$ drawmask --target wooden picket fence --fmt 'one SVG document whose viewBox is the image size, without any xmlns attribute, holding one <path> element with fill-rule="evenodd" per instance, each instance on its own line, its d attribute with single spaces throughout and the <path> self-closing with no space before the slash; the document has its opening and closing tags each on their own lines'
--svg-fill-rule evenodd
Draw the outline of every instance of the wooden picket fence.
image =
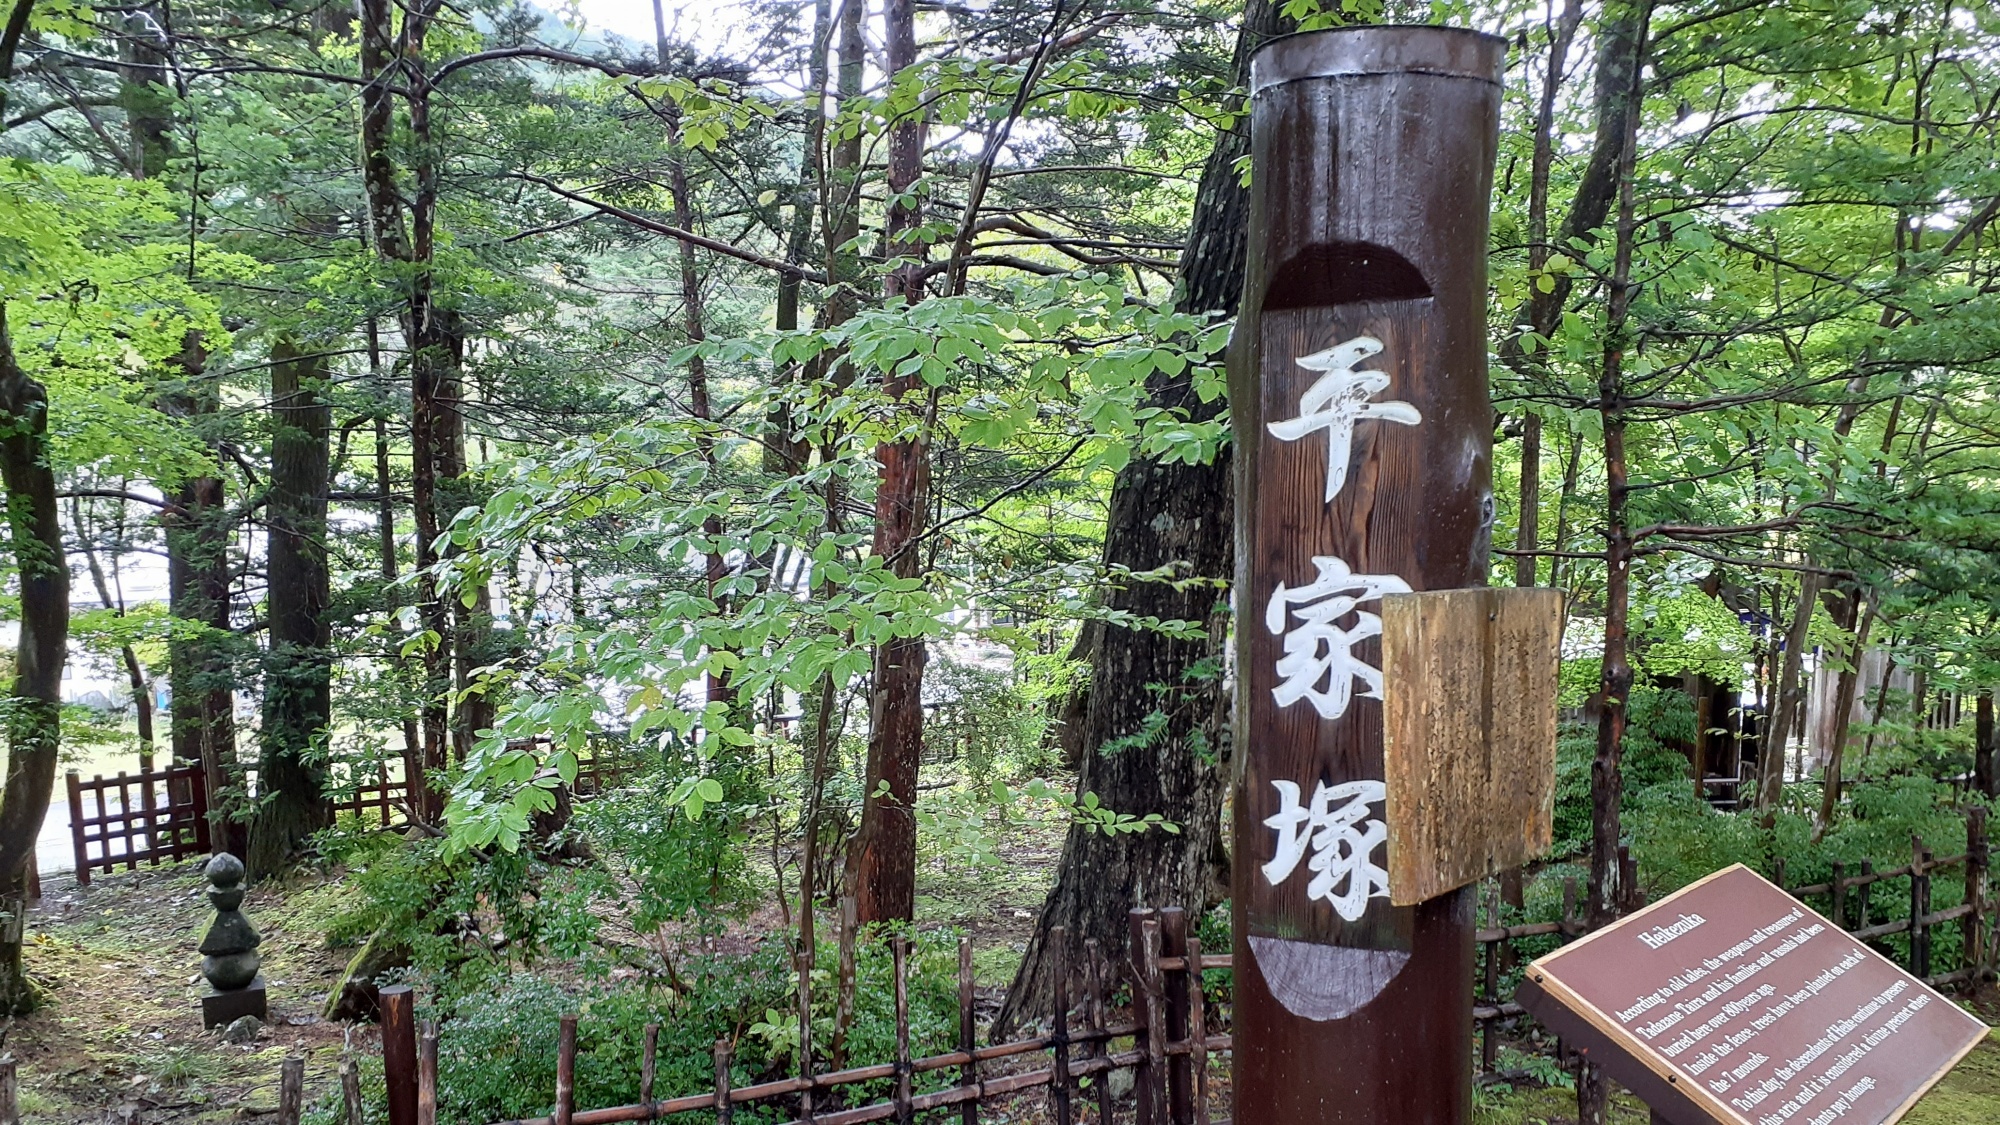
<svg viewBox="0 0 2000 1125">
<path fill-rule="evenodd" d="M 84 779 L 76 770 L 67 771 L 66 780 L 75 873 L 79 884 L 88 884 L 94 871 L 110 872 L 121 866 L 133 869 L 211 852 L 208 779 L 202 767 L 177 765 L 158 770 L 144 764 L 138 773 Z M 391 772 L 392 761 L 340 763 L 348 775 L 329 798 L 334 811 L 383 828 L 408 823 L 408 781 Z M 572 793 L 581 799 L 595 796 L 628 781 L 642 767 L 638 755 L 617 752 L 615 741 L 605 741 L 580 758 Z M 511 743 L 515 746 L 546 745 L 547 738 Z"/>
<path fill-rule="evenodd" d="M 87 885 L 94 870 L 113 871 L 121 864 L 131 871 L 142 863 L 152 865 L 210 852 L 206 780 L 200 767 L 177 766 L 84 779 L 73 769 L 65 775 L 77 883 Z"/>
<path fill-rule="evenodd" d="M 920 1114 L 948 1111 L 965 1125 L 977 1125 L 983 1109 L 1039 1095 L 1049 1120 L 1065 1125 L 1086 1120 L 1107 1125 L 1119 1120 L 1108 1075 L 1118 1070 L 1134 1077 L 1130 1120 L 1139 1125 L 1227 1125 L 1228 1119 L 1211 1117 L 1210 1061 L 1231 1051 L 1231 1035 L 1210 1027 L 1201 974 L 1231 967 L 1231 956 L 1206 954 L 1188 928 L 1186 911 L 1172 907 L 1131 912 L 1132 959 L 1123 982 L 1106 980 L 1096 942 L 1087 943 L 1084 966 L 1067 965 L 1060 932 L 1050 942 L 1055 1010 L 1063 1014 L 1044 1033 L 984 1046 L 977 1045 L 970 938 L 960 940 L 958 971 L 959 1045 L 943 1055 L 912 1057 L 908 998 L 909 948 L 904 938 L 891 938 L 895 1003 L 895 1057 L 890 1061 L 823 1073 L 806 1066 L 797 1076 L 740 1087 L 731 1085 L 732 1043 L 726 1038 L 714 1044 L 714 1086 L 709 1090 L 661 1100 L 653 1096 L 658 1024 L 646 1027 L 636 1104 L 581 1110 L 574 1105 L 577 1016 L 561 1018 L 553 1114 L 499 1125 L 607 1125 L 701 1114 L 727 1125 L 741 1105 L 774 1104 L 797 1125 L 851 1125 L 882 1120 L 908 1125 Z M 389 1125 L 436 1125 L 437 1028 L 416 1029 L 412 991 L 404 985 L 381 991 L 384 1072 L 388 1095 Z M 887 1080 L 894 1086 L 890 1099 L 851 1107 L 838 1105 L 844 1086 Z M 1132 1004 L 1114 1020 L 1109 1003 L 1121 984 L 1128 985 Z M 814 1057 L 810 1015 L 800 1023 L 800 1059 Z M 918 1092 L 920 1076 L 949 1074 L 952 1086 Z M 810 993 L 801 988 L 800 1011 L 810 1013 Z"/>
</svg>

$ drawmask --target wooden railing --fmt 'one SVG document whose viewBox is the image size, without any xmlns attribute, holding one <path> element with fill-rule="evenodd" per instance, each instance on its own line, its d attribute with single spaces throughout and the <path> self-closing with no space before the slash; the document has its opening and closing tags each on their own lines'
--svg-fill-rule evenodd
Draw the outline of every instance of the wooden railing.
<svg viewBox="0 0 2000 1125">
<path fill-rule="evenodd" d="M 1878 872 L 1869 861 L 1861 863 L 1857 874 L 1849 874 L 1845 864 L 1833 863 L 1829 882 L 1786 888 L 1796 899 L 1824 898 L 1827 916 L 1857 939 L 1866 942 L 1901 934 L 1908 934 L 1908 970 L 1934 987 L 1968 981 L 1994 969 L 1996 948 L 2000 948 L 2000 916 L 1990 930 L 1985 917 L 1995 912 L 1989 889 L 1990 847 L 1986 828 L 1987 810 L 1975 806 L 1967 810 L 1967 851 L 1958 855 L 1938 859 L 1919 836 L 1912 836 L 1911 863 Z M 1902 919 L 1871 924 L 1871 900 L 1876 884 L 1907 878 L 1908 912 Z M 1933 973 L 1933 929 L 1957 921 L 1962 940 L 1958 966 L 1950 971 Z M 1936 911 L 1931 910 L 1933 885 L 1939 871 L 1956 868 L 1963 881 L 1963 900 L 1956 906 Z M 1780 863 L 1776 881 L 1784 885 L 1784 870 Z"/>
<path fill-rule="evenodd" d="M 122 865 L 128 869 L 210 852 L 208 779 L 200 766 L 176 766 L 159 771 L 143 766 L 139 773 L 84 779 L 74 770 L 66 775 L 76 877 L 80 884 L 88 884 L 94 870 L 111 871 Z M 392 761 L 343 761 L 350 779 L 359 772 L 360 781 L 337 786 L 330 797 L 332 809 L 384 828 L 408 822 L 408 781 L 391 774 Z M 624 782 L 641 768 L 639 757 L 598 747 L 581 759 L 572 791 L 580 798 L 595 796 Z M 245 780 L 253 789 L 255 770 L 250 770 Z"/>
<path fill-rule="evenodd" d="M 77 883 L 88 885 L 93 870 L 111 871 L 121 864 L 130 870 L 142 863 L 152 865 L 210 851 L 206 782 L 201 767 L 182 766 L 85 780 L 74 770 L 67 772 L 66 779 Z"/>
<path fill-rule="evenodd" d="M 554 1108 L 549 1116 L 497 1123 L 501 1125 L 609 1125 L 701 1113 L 725 1124 L 739 1105 L 776 1103 L 795 1125 L 850 1125 L 883 1120 L 911 1122 L 916 1114 L 956 1106 L 963 1125 L 975 1125 L 987 1103 L 1036 1092 L 1055 1123 L 1132 1121 L 1137 1125 L 1210 1125 L 1210 1058 L 1231 1052 L 1226 1000 L 1210 1006 L 1201 983 L 1205 972 L 1232 969 L 1231 956 L 1204 953 L 1182 909 L 1132 911 L 1128 959 L 1121 980 L 1107 980 L 1097 942 L 1086 942 L 1085 965 L 1069 966 L 1059 930 L 1049 940 L 1055 1009 L 1065 1014 L 1043 1034 L 980 1047 L 975 1039 L 970 939 L 959 943 L 958 1046 L 949 1052 L 912 1058 L 908 1001 L 909 948 L 900 938 L 893 942 L 896 1052 L 890 1061 L 824 1072 L 805 1066 L 795 1076 L 738 1087 L 731 1085 L 732 1042 L 715 1043 L 713 1087 L 657 1100 L 653 1081 L 658 1024 L 647 1026 L 636 1104 L 581 1110 L 575 1104 L 576 1021 L 574 1015 L 562 1018 Z M 1863 942 L 1910 934 L 1908 962 L 1914 974 L 1939 987 L 1991 976 L 2000 947 L 2000 921 L 1988 888 L 1989 851 L 1985 809 L 1967 811 L 1967 853 L 1940 859 L 1916 839 L 1910 864 L 1879 872 L 1865 862 L 1854 875 L 1838 864 L 1830 882 L 1787 888 L 1796 898 L 1827 898 L 1828 916 Z M 1535 939 L 1571 940 L 1588 932 L 1575 878 L 1568 878 L 1558 920 L 1505 925 L 1495 895 L 1486 926 L 1475 931 L 1480 971 L 1472 1017 L 1479 1036 L 1479 1083 L 1524 1078 L 1498 1067 L 1501 1032 L 1528 1016 L 1504 989 L 1511 970 L 1527 960 L 1515 943 Z M 416 1034 L 407 987 L 383 990 L 385 1071 L 389 1087 L 390 1125 L 435 1125 L 436 1025 Z M 1899 878 L 1909 880 L 1909 917 L 1873 922 L 1870 888 Z M 1932 973 L 1931 933 L 1954 922 L 1965 934 L 1960 961 L 1950 971 Z M 1965 902 L 1943 910 L 1931 910 L 1931 889 L 1940 872 L 1957 868 L 1964 878 Z M 857 1083 L 891 1081 L 891 1097 L 855 1106 L 840 1105 L 841 1095 Z M 1130 1118 L 1116 1116 L 1108 1075 L 1115 1070 L 1133 1075 Z M 1634 859 L 1621 847 L 1620 864 L 1627 912 L 1642 905 Z M 814 1057 L 809 990 L 799 994 L 801 1060 Z M 951 1071 L 954 1084 L 919 1093 L 917 1078 Z M 1111 998 L 1127 986 L 1132 1004 L 1114 1020 L 1108 1014 Z M 1079 1118 L 1080 1103 L 1090 1103 L 1093 1111 Z"/>
<path fill-rule="evenodd" d="M 986 1104 L 1040 1091 L 1053 1121 L 1073 1125 L 1084 1102 L 1095 1106 L 1091 1121 L 1109 1123 L 1115 1118 L 1109 1073 L 1128 1070 L 1133 1075 L 1134 1121 L 1146 1125 L 1211 1125 L 1210 1059 L 1231 1050 L 1231 1036 L 1212 1027 L 1201 974 L 1231 968 L 1231 956 L 1205 954 L 1180 908 L 1133 911 L 1130 924 L 1136 955 L 1126 967 L 1132 1005 L 1116 1020 L 1108 1007 L 1119 982 L 1106 980 L 1096 942 L 1087 942 L 1084 966 L 1068 965 L 1060 930 L 1049 940 L 1055 1018 L 1046 1033 L 984 1046 L 976 1044 L 971 939 L 960 939 L 958 965 L 958 1044 L 952 1051 L 917 1058 L 912 1055 L 908 997 L 909 947 L 905 938 L 892 938 L 896 1052 L 890 1061 L 822 1073 L 806 1064 L 796 1076 L 739 1087 L 731 1085 L 732 1042 L 724 1038 L 713 1046 L 715 1084 L 709 1089 L 660 1100 L 653 1095 L 658 1025 L 647 1025 L 639 1075 L 640 1100 L 635 1104 L 583 1110 L 574 1105 L 577 1016 L 563 1016 L 560 1028 L 553 1113 L 499 1125 L 609 1125 L 700 1113 L 727 1124 L 738 1106 L 775 1102 L 800 1125 L 855 1125 L 875 1121 L 912 1122 L 917 1114 L 955 1107 L 963 1125 L 976 1125 Z M 437 1027 L 415 1028 L 409 987 L 382 989 L 383 1053 L 390 1125 L 434 1125 L 437 1101 Z M 890 1098 L 850 1107 L 838 1104 L 849 1086 L 886 1081 L 893 1087 Z M 800 989 L 800 1059 L 814 1058 L 809 989 Z M 951 1072 L 952 1085 L 918 1092 L 919 1076 Z"/>
<path fill-rule="evenodd" d="M 379 765 L 373 778 L 363 780 L 351 787 L 341 785 L 331 798 L 334 814 L 350 814 L 365 822 L 373 821 L 377 826 L 385 828 L 407 822 L 408 783 L 404 778 L 389 778 L 386 763 Z"/>
</svg>

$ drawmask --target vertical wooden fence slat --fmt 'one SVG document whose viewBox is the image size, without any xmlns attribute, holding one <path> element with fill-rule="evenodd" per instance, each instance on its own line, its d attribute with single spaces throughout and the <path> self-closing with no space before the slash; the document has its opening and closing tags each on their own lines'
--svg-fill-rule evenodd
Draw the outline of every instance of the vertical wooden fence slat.
<svg viewBox="0 0 2000 1125">
<path fill-rule="evenodd" d="M 341 1062 L 339 1071 L 344 1111 L 344 1125 L 365 1125 L 365 1113 L 359 1081 L 358 1067 L 352 1056 L 344 1053 Z"/>
<path fill-rule="evenodd" d="M 1051 927 L 1047 946 L 1051 959 L 1052 1009 L 1050 1042 L 1051 1052 L 1051 1093 L 1055 1122 L 1059 1125 L 1072 1125 L 1073 1120 L 1070 1107 L 1070 1088 L 1071 1084 L 1068 1019 L 1070 1003 L 1068 948 L 1066 927 Z"/>
<path fill-rule="evenodd" d="M 1137 920 L 1139 932 L 1134 943 L 1135 972 L 1134 989 L 1135 1005 L 1143 995 L 1142 1027 L 1142 1064 L 1135 1085 L 1138 1091 L 1138 1122 L 1142 1125 L 1163 1125 L 1168 1120 L 1169 1102 L 1165 1048 L 1167 1041 L 1164 1013 L 1164 990 L 1160 968 L 1161 926 L 1156 912 L 1147 911 Z"/>
<path fill-rule="evenodd" d="M 1835 860 L 1832 864 L 1832 874 L 1830 898 L 1830 917 L 1838 928 L 1847 929 L 1845 884 L 1843 863 Z"/>
<path fill-rule="evenodd" d="M 1192 936 L 1187 939 L 1186 955 L 1189 964 L 1186 972 L 1189 983 L 1189 1005 L 1187 1011 L 1187 1029 L 1191 1047 L 1190 1057 L 1194 1089 L 1193 1121 L 1198 1125 L 1209 1125 L 1209 1087 L 1205 1001 L 1205 993 L 1203 985 L 1201 944 L 1198 938 Z"/>
<path fill-rule="evenodd" d="M 1964 901 L 1972 906 L 1972 910 L 1962 921 L 1962 946 L 1961 965 L 1972 970 L 1973 984 L 1977 982 L 1986 962 L 1984 944 L 1984 915 L 1987 909 L 1986 899 L 1990 853 L 1986 831 L 1987 809 L 1975 806 L 1967 810 L 1967 848 L 1964 875 L 1965 882 Z"/>
<path fill-rule="evenodd" d="M 1864 860 L 1861 864 L 1862 874 L 1856 888 L 1857 892 L 1856 901 L 1857 916 L 1854 929 L 1858 930 L 1865 929 L 1869 926 L 1870 901 L 1872 889 L 1874 872 L 1872 861 Z"/>
<path fill-rule="evenodd" d="M 2000 965 L 2000 911 L 1996 911 L 1987 939 L 1986 950 L 1987 955 L 1983 975 L 1989 980 L 1995 977 L 1996 965 Z"/>
<path fill-rule="evenodd" d="M 1574 876 L 1564 878 L 1561 923 L 1561 933 L 1563 938 L 1573 937 L 1582 932 L 1582 922 L 1577 916 L 1578 884 Z M 1556 1042 L 1557 1061 L 1566 1065 L 1570 1062 L 1570 1052 L 1567 1043 L 1559 1036 Z"/>
<path fill-rule="evenodd" d="M 1644 905 L 1644 897 L 1638 885 L 1636 861 L 1632 857 L 1628 846 L 1622 845 L 1618 848 L 1622 908 L 1623 913 L 1635 912 Z M 1780 860 L 1780 875 L 1782 878 L 1782 860 Z"/>
<path fill-rule="evenodd" d="M 1085 941 L 1087 985 L 1089 993 L 1087 1011 L 1088 1026 L 1093 1034 L 1092 1057 L 1104 1057 L 1110 1054 L 1110 1044 L 1101 1035 L 1105 1025 L 1104 1012 L 1105 995 L 1102 980 L 1103 959 L 1099 942 L 1093 938 Z M 1109 1070 L 1097 1072 L 1092 1081 L 1096 1097 L 1099 1125 L 1112 1125 L 1113 1120 Z"/>
<path fill-rule="evenodd" d="M 124 843 L 124 860 L 128 871 L 136 869 L 137 864 L 133 842 L 135 826 L 131 815 L 132 805 L 127 791 L 126 772 L 121 770 L 117 774 L 114 780 L 118 795 L 118 810 L 120 821 L 118 832 Z"/>
<path fill-rule="evenodd" d="M 79 773 L 75 770 L 68 770 L 66 774 L 66 784 L 70 813 L 70 823 L 75 857 L 76 879 L 80 886 L 86 886 L 90 883 L 91 867 L 88 861 L 83 822 L 84 818 Z"/>
<path fill-rule="evenodd" d="M 437 1125 L 438 1049 L 438 1028 L 435 1020 L 426 1020 L 422 1029 L 419 1042 L 418 1069 L 418 1125 Z"/>
<path fill-rule="evenodd" d="M 1133 1069 L 1134 1125 L 1160 1125 L 1151 1099 L 1151 1081 L 1147 1050 L 1149 998 L 1146 985 L 1146 924 L 1155 917 L 1155 912 L 1146 908 L 1133 908 L 1128 912 L 1127 973 L 1131 989 L 1131 1014 L 1136 1024 L 1135 1045 L 1140 1055 Z"/>
<path fill-rule="evenodd" d="M 153 759 L 149 744 L 143 744 L 140 755 L 140 792 L 143 812 L 145 817 L 152 865 L 157 866 L 160 861 L 160 830 L 165 827 L 157 813 L 154 786 Z"/>
<path fill-rule="evenodd" d="M 411 986 L 395 985 L 380 990 L 381 1031 L 389 1125 L 417 1125 L 417 1075 L 414 1000 Z"/>
<path fill-rule="evenodd" d="M 552 1116 L 555 1125 L 570 1125 L 574 1111 L 576 1038 L 577 1015 L 565 1014 L 560 1018 L 555 1103 Z"/>
<path fill-rule="evenodd" d="M 713 1049 L 715 1078 L 714 1094 L 717 1125 L 729 1125 L 733 1120 L 733 1110 L 730 1066 L 732 1051 L 731 1042 L 726 1038 L 718 1038 Z"/>
<path fill-rule="evenodd" d="M 1167 1060 L 1168 1113 L 1172 1125 L 1190 1125 L 1193 1118 L 1193 1101 L 1191 1059 L 1187 1054 L 1174 1054 Z M 1187 1038 L 1188 973 L 1184 969 L 1163 974 L 1165 1035 L 1168 1043 L 1182 1042 Z M 1188 922 L 1185 910 L 1177 905 L 1159 910 L 1161 953 L 1169 957 L 1185 957 L 1188 938 Z"/>
<path fill-rule="evenodd" d="M 17 1063 L 12 1053 L 0 1056 L 0 1125 L 20 1125 Z"/>
<path fill-rule="evenodd" d="M 184 772 L 187 799 L 188 815 L 194 827 L 194 854 L 208 854 L 213 846 L 209 819 L 209 797 L 205 772 L 200 767 L 188 767 Z M 168 793 L 173 794 L 173 785 L 170 779 Z"/>
<path fill-rule="evenodd" d="M 281 1064 L 279 1107 L 277 1117 L 277 1125 L 299 1125 L 303 1098 L 304 1058 L 294 1055 L 285 1058 Z"/>
<path fill-rule="evenodd" d="M 958 952 L 958 972 L 957 981 L 959 1014 L 958 1047 L 968 1054 L 968 1061 L 960 1070 L 959 1080 L 962 1086 L 977 1088 L 979 1080 L 977 1062 L 969 1057 L 975 1046 L 976 1026 L 973 953 L 970 934 L 960 936 Z M 973 1096 L 960 1104 L 961 1125 L 977 1125 L 979 1114 L 979 1099 Z"/>
<path fill-rule="evenodd" d="M 911 1055 L 907 982 L 908 966 L 908 943 L 905 937 L 897 935 L 892 941 L 895 1017 L 895 1118 L 899 1125 L 913 1125 Z"/>
<path fill-rule="evenodd" d="M 1929 862 L 1932 853 L 1924 847 L 1921 837 L 1912 836 L 1911 914 L 1911 973 L 1921 979 L 1930 975 L 1930 926 L 1923 921 L 1929 911 L 1930 885 Z"/>
<path fill-rule="evenodd" d="M 656 1119 L 658 1111 L 654 1108 L 657 1046 L 661 1025 L 657 1023 L 647 1023 L 644 1029 L 644 1043 L 641 1065 L 640 1088 L 640 1102 L 647 1107 L 647 1120 Z"/>
</svg>

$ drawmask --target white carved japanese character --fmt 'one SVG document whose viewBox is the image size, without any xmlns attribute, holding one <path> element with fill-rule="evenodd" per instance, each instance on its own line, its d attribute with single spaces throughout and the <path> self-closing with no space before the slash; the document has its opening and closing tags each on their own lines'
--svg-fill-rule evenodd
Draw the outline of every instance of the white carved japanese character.
<svg viewBox="0 0 2000 1125">
<path fill-rule="evenodd" d="M 1390 379 L 1386 373 L 1374 370 L 1354 370 L 1354 365 L 1380 352 L 1384 346 L 1377 338 L 1361 336 L 1297 360 L 1299 367 L 1324 372 L 1301 396 L 1298 417 L 1267 424 L 1268 431 L 1281 440 L 1295 441 L 1323 428 L 1328 432 L 1328 452 L 1325 500 L 1330 503 L 1343 487 L 1348 471 L 1354 425 L 1363 419 L 1380 419 L 1414 426 L 1422 420 L 1419 410 L 1410 403 L 1392 400 L 1374 404 L 1368 400 L 1388 387 Z"/>
<path fill-rule="evenodd" d="M 1283 638 L 1284 655 L 1275 664 L 1280 680 L 1272 692 L 1280 708 L 1307 698 L 1324 719 L 1340 718 L 1352 700 L 1356 679 L 1364 683 L 1363 695 L 1380 700 L 1383 686 L 1382 673 L 1354 656 L 1354 645 L 1383 633 L 1380 616 L 1357 609 L 1360 602 L 1376 600 L 1388 593 L 1411 593 L 1409 584 L 1395 575 L 1357 575 L 1338 557 L 1314 556 L 1318 577 L 1306 587 L 1289 589 L 1281 582 L 1270 597 L 1265 620 L 1269 632 Z M 1345 627 L 1338 623 L 1351 615 L 1355 623 Z M 1290 617 L 1298 618 L 1298 625 L 1287 627 Z"/>
<path fill-rule="evenodd" d="M 1364 914 L 1368 898 L 1388 896 L 1388 873 L 1373 861 L 1375 849 L 1386 841 L 1385 822 L 1372 815 L 1371 804 L 1385 800 L 1386 790 L 1381 781 L 1361 780 L 1331 786 L 1318 782 L 1309 806 L 1300 806 L 1298 785 L 1288 781 L 1272 781 L 1281 798 L 1281 810 L 1262 822 L 1277 831 L 1276 854 L 1261 868 L 1266 880 L 1275 887 L 1289 877 L 1310 847 L 1308 899 L 1325 899 L 1345 921 L 1355 921 Z"/>
</svg>

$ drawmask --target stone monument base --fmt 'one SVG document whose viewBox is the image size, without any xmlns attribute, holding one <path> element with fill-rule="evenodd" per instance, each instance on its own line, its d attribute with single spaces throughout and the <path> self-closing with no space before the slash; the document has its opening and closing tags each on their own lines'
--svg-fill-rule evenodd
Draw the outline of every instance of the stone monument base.
<svg viewBox="0 0 2000 1125">
<path fill-rule="evenodd" d="M 265 978 L 260 971 L 248 986 L 237 990 L 219 991 L 210 986 L 200 1000 L 203 1026 L 207 1028 L 225 1026 L 246 1015 L 254 1016 L 261 1020 L 268 1020 L 268 1015 Z"/>
</svg>

